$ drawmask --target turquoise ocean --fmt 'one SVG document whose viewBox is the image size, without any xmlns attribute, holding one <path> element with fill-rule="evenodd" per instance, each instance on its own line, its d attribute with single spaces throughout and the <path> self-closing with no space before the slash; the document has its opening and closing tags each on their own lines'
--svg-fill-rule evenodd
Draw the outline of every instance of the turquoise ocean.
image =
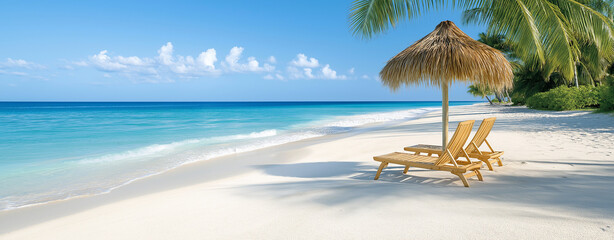
<svg viewBox="0 0 614 240">
<path fill-rule="evenodd" d="M 172 169 L 182 165 L 236 153 L 254 150 L 326 135 L 354 131 L 366 124 L 376 123 L 380 124 L 397 122 L 417 118 L 426 113 L 440 109 L 441 102 L 0 102 L 0 211 L 79 196 L 101 194 L 136 180 Z M 450 105 L 469 105 L 477 102 L 451 102 Z"/>
</svg>

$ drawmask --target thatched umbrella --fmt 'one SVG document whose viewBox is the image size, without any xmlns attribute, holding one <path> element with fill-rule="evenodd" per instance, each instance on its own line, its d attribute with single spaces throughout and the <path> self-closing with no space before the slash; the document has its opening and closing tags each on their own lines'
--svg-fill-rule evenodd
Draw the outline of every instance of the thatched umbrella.
<svg viewBox="0 0 614 240">
<path fill-rule="evenodd" d="M 487 86 L 496 91 L 501 90 L 512 85 L 513 72 L 510 64 L 501 52 L 473 39 L 465 34 L 452 21 L 443 21 L 429 34 L 398 54 L 387 62 L 380 74 L 383 83 L 394 90 L 398 89 L 402 85 L 433 85 L 442 88 L 442 106 L 443 112 L 442 117 L 443 125 L 442 144 L 444 153 L 447 144 L 448 126 L 448 86 L 455 81 L 462 81 Z"/>
</svg>

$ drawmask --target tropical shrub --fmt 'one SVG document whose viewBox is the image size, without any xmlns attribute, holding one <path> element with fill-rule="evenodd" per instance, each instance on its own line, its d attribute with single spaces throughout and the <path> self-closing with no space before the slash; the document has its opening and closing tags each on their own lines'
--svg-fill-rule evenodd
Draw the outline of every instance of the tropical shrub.
<svg viewBox="0 0 614 240">
<path fill-rule="evenodd" d="M 600 109 L 604 111 L 613 111 L 614 109 L 614 77 L 609 77 L 607 83 L 608 81 L 609 86 L 605 86 L 601 88 L 600 95 Z"/>
<path fill-rule="evenodd" d="M 526 63 L 516 68 L 514 74 L 514 87 L 512 91 L 511 98 L 514 105 L 525 105 L 528 98 L 540 92 L 546 92 L 559 86 L 565 86 L 569 83 L 563 78 L 563 76 L 555 72 L 546 77 L 544 75 L 548 75 L 543 68 L 531 63 Z"/>
<path fill-rule="evenodd" d="M 537 109 L 558 110 L 558 111 L 565 110 L 570 110 L 588 108 L 593 108 L 599 106 L 600 100 L 600 94 L 602 87 L 582 86 L 578 88 L 574 87 L 561 86 L 545 92 L 538 93 L 526 99 L 526 105 L 531 108 Z"/>
<path fill-rule="evenodd" d="M 511 102 L 512 100 L 513 105 L 525 105 L 526 103 L 526 99 L 524 95 L 524 94 L 517 93 L 513 93 L 511 97 Z"/>
</svg>

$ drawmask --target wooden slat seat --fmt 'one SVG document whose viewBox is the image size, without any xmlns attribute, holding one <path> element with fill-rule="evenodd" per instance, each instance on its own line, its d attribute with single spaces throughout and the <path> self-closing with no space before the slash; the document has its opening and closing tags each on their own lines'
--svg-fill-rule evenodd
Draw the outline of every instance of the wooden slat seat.
<svg viewBox="0 0 614 240">
<path fill-rule="evenodd" d="M 482 162 L 473 162 L 469 164 L 456 166 L 450 165 L 435 165 L 435 164 L 439 158 L 435 157 L 419 155 L 397 152 L 391 153 L 374 157 L 375 161 L 392 163 L 414 167 L 426 168 L 436 170 L 449 171 L 455 173 L 464 173 L 468 171 L 472 171 L 476 169 L 480 169 Z"/>
<path fill-rule="evenodd" d="M 504 153 L 503 151 L 489 152 L 484 151 L 480 152 L 475 152 L 469 153 L 469 156 L 473 158 L 496 158 L 501 157 Z"/>
<path fill-rule="evenodd" d="M 396 163 L 400 164 L 412 162 L 426 163 L 430 164 L 434 164 L 436 163 L 438 159 L 437 157 L 433 157 L 420 155 L 413 155 L 405 153 L 395 152 L 387 154 L 383 155 L 374 157 L 375 162 L 376 161 L 382 161 L 385 159 L 392 163 Z"/>
</svg>

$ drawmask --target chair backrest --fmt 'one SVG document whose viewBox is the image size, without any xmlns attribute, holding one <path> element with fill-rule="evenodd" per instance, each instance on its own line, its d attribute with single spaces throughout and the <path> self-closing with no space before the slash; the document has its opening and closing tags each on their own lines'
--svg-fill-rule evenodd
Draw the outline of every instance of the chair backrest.
<svg viewBox="0 0 614 240">
<path fill-rule="evenodd" d="M 454 134 L 450 140 L 447 146 L 447 150 L 449 150 L 452 156 L 456 156 L 460 153 L 470 134 L 474 124 L 475 120 L 471 120 L 465 121 L 459 123 Z M 452 157 L 448 154 L 444 152 L 440 156 L 435 165 L 442 165 L 452 161 Z"/>
<path fill-rule="evenodd" d="M 466 148 L 466 153 L 470 153 L 477 150 L 473 144 L 470 143 L 474 142 L 477 147 L 479 148 L 484 142 L 487 136 L 488 136 L 492 129 L 494 125 L 496 118 L 497 117 L 493 117 L 491 118 L 487 118 L 483 120 L 471 141 Z"/>
</svg>

